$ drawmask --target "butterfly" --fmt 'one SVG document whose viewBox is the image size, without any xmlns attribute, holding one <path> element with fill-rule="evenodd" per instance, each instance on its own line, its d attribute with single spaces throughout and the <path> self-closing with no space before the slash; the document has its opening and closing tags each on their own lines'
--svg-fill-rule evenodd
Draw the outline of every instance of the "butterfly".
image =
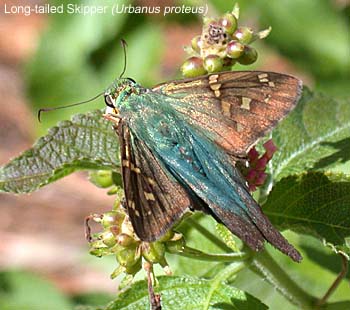
<svg viewBox="0 0 350 310">
<path fill-rule="evenodd" d="M 296 261 L 303 259 L 300 254 L 272 225 L 250 193 L 245 180 L 235 164 L 247 161 L 247 152 L 268 132 L 294 108 L 301 94 L 302 83 L 299 79 L 284 74 L 260 71 L 229 71 L 192 78 L 172 81 L 158 85 L 152 88 L 146 88 L 129 78 L 117 78 L 105 92 L 104 96 L 107 107 L 105 117 L 112 121 L 120 142 L 121 169 L 125 196 L 126 209 L 136 234 L 143 241 L 151 242 L 158 239 L 190 210 L 200 210 L 210 214 L 246 243 L 251 248 L 256 251 L 263 250 L 265 240 Z"/>
</svg>

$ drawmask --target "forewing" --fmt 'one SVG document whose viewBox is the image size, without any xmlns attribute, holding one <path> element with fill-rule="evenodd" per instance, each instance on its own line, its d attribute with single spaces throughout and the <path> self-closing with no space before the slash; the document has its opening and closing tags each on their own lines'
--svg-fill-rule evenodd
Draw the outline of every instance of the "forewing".
<svg viewBox="0 0 350 310">
<path fill-rule="evenodd" d="M 169 100 L 169 104 L 184 116 L 189 123 L 198 128 L 212 141 L 224 148 L 227 152 L 237 155 L 244 155 L 255 142 L 270 130 L 294 108 L 300 96 L 302 84 L 300 80 L 291 76 L 272 72 L 254 71 L 237 71 L 213 74 L 192 79 L 174 81 L 156 86 L 153 90 L 180 100 Z"/>
<path fill-rule="evenodd" d="M 159 159 L 155 157 L 145 143 L 134 136 L 129 128 L 125 124 L 121 124 L 118 130 L 118 134 L 120 139 L 122 170 L 123 181 L 126 200 L 127 209 L 131 222 L 136 233 L 139 238 L 144 241 L 153 241 L 160 238 L 166 231 L 174 225 L 189 208 L 191 204 L 190 198 L 186 192 L 176 180 L 165 171 Z"/>
</svg>

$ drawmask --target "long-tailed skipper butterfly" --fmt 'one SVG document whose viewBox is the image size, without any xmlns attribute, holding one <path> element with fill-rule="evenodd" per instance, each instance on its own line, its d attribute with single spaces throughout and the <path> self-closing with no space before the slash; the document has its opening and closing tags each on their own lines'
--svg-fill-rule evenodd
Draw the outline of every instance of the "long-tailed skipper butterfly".
<svg viewBox="0 0 350 310">
<path fill-rule="evenodd" d="M 118 78 L 104 94 L 108 108 L 105 117 L 114 122 L 114 127 L 119 137 L 123 180 L 126 202 L 126 208 L 137 236 L 144 241 L 153 241 L 158 239 L 169 229 L 189 210 L 201 210 L 213 216 L 254 250 L 259 252 L 266 240 L 295 261 L 301 261 L 301 255 L 272 225 L 250 193 L 243 177 L 236 167 L 236 162 L 246 160 L 249 149 L 292 110 L 300 97 L 302 82 L 294 77 L 278 73 L 258 71 L 237 71 L 212 74 L 195 78 L 173 81 L 150 88 L 144 88 L 133 80 L 126 78 Z"/>
</svg>

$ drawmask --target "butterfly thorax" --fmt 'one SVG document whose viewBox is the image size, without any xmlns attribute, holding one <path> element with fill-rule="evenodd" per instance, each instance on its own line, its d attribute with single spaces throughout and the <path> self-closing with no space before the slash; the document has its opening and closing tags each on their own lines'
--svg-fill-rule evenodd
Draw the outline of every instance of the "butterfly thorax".
<svg viewBox="0 0 350 310">
<path fill-rule="evenodd" d="M 143 87 L 132 80 L 127 78 L 117 79 L 106 89 L 105 96 L 109 97 L 110 103 L 119 116 L 140 139 L 149 143 L 152 141 L 153 147 L 158 146 L 168 147 L 172 148 L 177 145 L 182 146 L 180 140 L 183 138 L 184 134 L 176 131 L 175 128 L 183 127 L 179 123 L 180 120 L 175 116 L 173 112 L 168 110 L 169 108 L 168 104 L 162 101 L 156 100 L 152 100 L 152 90 Z M 157 96 L 163 96 L 159 94 Z"/>
</svg>

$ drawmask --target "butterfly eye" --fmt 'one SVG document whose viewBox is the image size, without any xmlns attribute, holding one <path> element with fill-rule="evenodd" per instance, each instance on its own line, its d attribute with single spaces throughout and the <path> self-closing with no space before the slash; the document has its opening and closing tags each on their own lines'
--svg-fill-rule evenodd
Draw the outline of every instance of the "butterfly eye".
<svg viewBox="0 0 350 310">
<path fill-rule="evenodd" d="M 105 104 L 109 107 L 113 108 L 113 109 L 115 108 L 114 104 L 114 100 L 111 95 L 106 95 L 104 96 L 105 102 Z"/>
</svg>

